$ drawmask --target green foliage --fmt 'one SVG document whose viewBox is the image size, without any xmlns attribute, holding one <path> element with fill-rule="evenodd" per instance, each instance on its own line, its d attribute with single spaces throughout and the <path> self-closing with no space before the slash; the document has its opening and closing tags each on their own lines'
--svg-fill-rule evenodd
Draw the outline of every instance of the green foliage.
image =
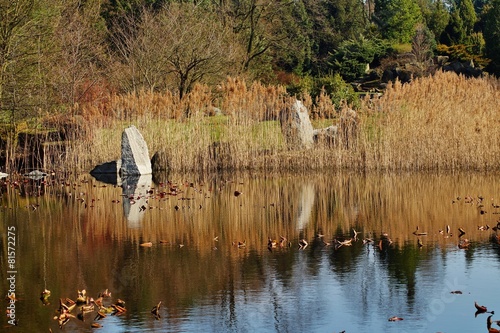
<svg viewBox="0 0 500 333">
<path fill-rule="evenodd" d="M 412 51 L 412 47 L 411 43 L 393 43 L 392 45 L 391 43 L 391 48 L 394 52 L 396 54 L 408 53 Z"/>
<path fill-rule="evenodd" d="M 465 32 L 466 35 L 470 35 L 473 31 L 475 23 L 477 22 L 477 18 L 476 14 L 472 0 L 460 0 L 458 7 L 459 14 L 462 20 L 463 24 L 463 28 Z"/>
<path fill-rule="evenodd" d="M 329 60 L 329 64 L 333 70 L 339 73 L 343 79 L 350 81 L 363 76 L 366 71 L 367 65 L 387 54 L 390 49 L 390 46 L 388 42 L 380 39 L 367 39 L 362 36 L 356 39 L 344 41 L 339 46 L 330 56 Z"/>
<path fill-rule="evenodd" d="M 306 12 L 305 7 L 302 1 L 295 1 L 279 7 L 279 13 L 281 23 L 275 27 L 279 33 L 273 34 L 275 38 L 270 46 L 270 53 L 272 56 L 271 60 L 275 68 L 279 68 L 288 72 L 292 72 L 299 75 L 308 70 L 311 65 L 312 50 L 311 41 L 309 37 L 312 28 L 312 24 Z"/>
<path fill-rule="evenodd" d="M 395 1 L 390 4 L 389 8 L 392 13 L 387 23 L 389 28 L 386 35 L 391 39 L 403 42 L 410 42 L 416 24 L 422 22 L 422 18 L 420 9 L 414 1 L 406 0 L 398 0 L 400 1 Z"/>
<path fill-rule="evenodd" d="M 311 49 L 310 36 L 312 28 L 309 18 L 301 1 L 246 0 L 236 1 L 221 2 L 220 7 L 215 6 L 217 11 L 221 16 L 222 21 L 234 31 L 233 39 L 242 51 L 241 61 L 243 70 L 248 77 L 268 81 L 273 79 L 273 67 L 301 74 L 311 65 Z"/>
<path fill-rule="evenodd" d="M 458 11 L 455 10 L 451 13 L 449 22 L 440 38 L 441 43 L 448 45 L 459 44 L 465 42 L 466 34 L 463 21 Z"/>
<path fill-rule="evenodd" d="M 352 39 L 366 32 L 369 26 L 362 1 L 354 0 L 322 1 L 324 0 L 309 0 L 303 2 L 305 6 L 309 19 L 312 24 L 309 37 L 313 53 L 312 58 L 311 72 L 315 75 L 323 75 L 320 73 L 327 73 L 329 69 L 328 60 L 331 50 L 337 48 L 340 43 L 347 39 Z"/>
<path fill-rule="evenodd" d="M 469 43 L 471 51 L 474 55 L 484 55 L 485 53 L 485 42 L 484 37 L 482 32 L 478 32 L 476 33 L 472 33 L 469 37 Z"/>
<path fill-rule="evenodd" d="M 423 21 L 422 13 L 417 3 L 412 0 L 385 0 L 383 1 L 376 1 L 375 15 L 376 21 L 380 28 L 382 34 L 385 38 L 399 42 L 406 43 L 410 42 L 414 32 L 415 26 L 419 23 Z"/>
<path fill-rule="evenodd" d="M 331 99 L 333 104 L 337 107 L 347 104 L 357 108 L 360 104 L 359 97 L 354 90 L 352 86 L 343 79 L 340 74 L 336 73 L 320 77 L 304 76 L 299 82 L 291 84 L 287 86 L 287 92 L 289 95 L 296 96 L 299 98 L 309 95 L 314 101 L 322 93 L 327 94 Z"/>
<path fill-rule="evenodd" d="M 480 55 L 473 53 L 474 47 L 473 45 L 457 44 L 449 46 L 442 44 L 437 45 L 437 53 L 440 55 L 444 55 L 448 56 L 450 60 L 467 61 L 473 61 L 475 65 L 483 67 L 489 64 L 489 60 Z"/>
<path fill-rule="evenodd" d="M 311 91 L 313 91 L 314 83 L 314 79 L 313 77 L 309 75 L 305 75 L 305 76 L 301 78 L 297 81 L 290 81 L 286 86 L 286 88 L 288 95 L 293 96 L 297 96 L 295 97 L 301 98 L 307 94 L 310 94 Z"/>
<path fill-rule="evenodd" d="M 313 90 L 311 92 L 311 96 L 315 98 L 320 95 L 322 91 L 326 93 L 331 99 L 332 103 L 338 108 L 344 104 L 350 105 L 354 107 L 358 107 L 360 102 L 359 97 L 354 90 L 352 86 L 345 81 L 340 75 L 341 74 L 336 73 L 336 74 L 324 76 L 316 79 L 314 82 Z"/>
<path fill-rule="evenodd" d="M 439 39 L 439 38 L 444 31 L 450 20 L 450 14 L 444 5 L 443 1 L 438 0 L 431 3 L 432 8 L 430 9 L 429 14 L 425 19 L 428 27 L 435 37 Z"/>
<path fill-rule="evenodd" d="M 491 59 L 491 63 L 488 69 L 491 72 L 497 75 L 500 75 L 500 0 L 491 0 L 490 7 L 486 13 L 485 18 L 484 36 L 485 44 L 485 48 L 486 56 Z"/>
</svg>

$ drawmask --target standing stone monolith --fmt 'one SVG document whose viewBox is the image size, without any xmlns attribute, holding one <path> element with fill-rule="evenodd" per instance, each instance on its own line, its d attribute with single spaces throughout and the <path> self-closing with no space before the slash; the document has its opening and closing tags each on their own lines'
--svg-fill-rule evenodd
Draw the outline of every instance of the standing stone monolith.
<svg viewBox="0 0 500 333">
<path fill-rule="evenodd" d="M 121 165 L 120 172 L 121 176 L 134 175 L 143 175 L 152 173 L 151 161 L 150 159 L 147 145 L 143 137 L 137 128 L 132 125 L 124 130 L 122 135 L 121 150 Z"/>
<path fill-rule="evenodd" d="M 314 143 L 313 134 L 314 136 L 314 130 L 308 114 L 308 111 L 301 101 L 296 100 L 290 109 L 286 108 L 280 114 L 280 121 L 283 134 L 289 148 L 292 149 L 308 149 L 312 147 Z"/>
</svg>

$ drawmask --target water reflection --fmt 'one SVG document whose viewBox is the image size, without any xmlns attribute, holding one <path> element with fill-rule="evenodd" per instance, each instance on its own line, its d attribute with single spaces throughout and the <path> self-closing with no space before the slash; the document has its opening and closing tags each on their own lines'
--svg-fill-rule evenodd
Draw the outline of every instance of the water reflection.
<svg viewBox="0 0 500 333">
<path fill-rule="evenodd" d="M 139 228 L 142 219 L 144 215 L 143 213 L 148 209 L 148 195 L 152 182 L 152 177 L 151 173 L 146 175 L 133 175 L 122 178 L 121 185 L 123 193 L 123 208 L 124 214 L 128 222 L 128 228 Z"/>
<path fill-rule="evenodd" d="M 122 189 L 122 198 L 123 212 L 128 222 L 128 228 L 140 228 L 140 223 L 144 214 L 142 214 L 148 207 L 148 196 L 152 182 L 152 174 L 138 175 L 128 175 L 124 177 L 121 176 L 116 173 L 93 173 L 92 175 L 97 181 L 115 186 L 120 186 Z M 113 164 L 117 162 L 109 162 Z"/>
<path fill-rule="evenodd" d="M 474 299 L 495 309 L 497 301 L 490 289 L 496 282 L 500 266 L 499 245 L 491 241 L 496 232 L 492 230 L 500 216 L 498 175 L 370 175 L 337 174 L 333 175 L 275 176 L 238 175 L 205 177 L 173 176 L 127 180 L 116 186 L 99 182 L 87 175 L 71 180 L 50 178 L 43 181 L 3 182 L 0 215 L 3 222 L 0 227 L 5 236 L 8 225 L 15 225 L 18 237 L 18 312 L 21 324 L 15 331 L 26 332 L 60 330 L 53 319 L 60 297 L 76 298 L 77 290 L 86 289 L 93 297 L 108 287 L 114 297 L 125 300 L 127 312 L 120 316 L 109 316 L 102 321 L 109 332 L 146 331 L 175 331 L 282 332 L 298 330 L 315 332 L 362 331 L 368 329 L 378 332 L 425 331 L 486 331 L 486 315 L 474 316 Z M 63 328 L 67 331 L 86 332 L 90 330 L 91 319 L 85 322 L 72 320 Z M 458 228 L 463 228 L 472 245 L 467 249 L 458 249 Z M 279 239 L 285 236 L 290 243 L 268 249 L 268 238 Z M 45 288 L 51 290 L 51 304 L 43 305 L 38 298 Z M 163 306 L 160 320 L 156 320 L 149 310 L 161 300 Z M 353 238 L 353 229 L 360 233 L 350 246 L 334 247 L 336 243 Z M 2 268 L 8 264 L 4 237 L 0 252 Z M 298 241 L 304 237 L 310 245 L 300 251 Z M 2 287 L 6 290 L 6 269 L 1 269 Z M 404 317 L 402 322 L 388 322 L 391 316 Z M 145 241 L 154 243 L 150 248 L 139 247 Z M 245 241 L 246 247 L 237 247 L 239 241 Z M 490 226 L 489 230 L 480 230 L 477 226 Z M 463 294 L 449 294 L 458 289 Z"/>
<path fill-rule="evenodd" d="M 304 229 L 311 219 L 311 215 L 314 204 L 315 194 L 314 187 L 314 183 L 306 183 L 302 185 L 300 193 L 300 199 L 298 205 L 297 229 L 300 230 Z"/>
</svg>

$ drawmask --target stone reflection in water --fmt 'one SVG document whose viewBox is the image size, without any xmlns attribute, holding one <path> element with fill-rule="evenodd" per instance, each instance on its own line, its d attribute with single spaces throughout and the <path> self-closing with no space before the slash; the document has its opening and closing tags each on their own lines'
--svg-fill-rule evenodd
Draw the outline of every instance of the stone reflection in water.
<svg viewBox="0 0 500 333">
<path fill-rule="evenodd" d="M 309 222 L 311 218 L 311 213 L 314 205 L 315 197 L 315 191 L 313 183 L 306 183 L 302 185 L 300 195 L 300 199 L 298 207 L 297 230 L 302 230 Z"/>
<path fill-rule="evenodd" d="M 132 175 L 122 178 L 121 186 L 123 191 L 123 213 L 127 219 L 129 228 L 140 228 L 141 221 L 148 206 L 148 192 L 152 183 L 152 174 L 147 174 L 145 175 Z"/>
<path fill-rule="evenodd" d="M 150 190 L 152 183 L 152 174 L 136 175 L 129 175 L 121 177 L 118 174 L 106 173 L 101 174 L 97 173 L 91 175 L 97 180 L 104 183 L 122 187 L 122 199 L 123 212 L 128 222 L 127 225 L 128 228 L 140 228 L 140 224 L 145 212 L 148 207 L 148 191 Z"/>
</svg>

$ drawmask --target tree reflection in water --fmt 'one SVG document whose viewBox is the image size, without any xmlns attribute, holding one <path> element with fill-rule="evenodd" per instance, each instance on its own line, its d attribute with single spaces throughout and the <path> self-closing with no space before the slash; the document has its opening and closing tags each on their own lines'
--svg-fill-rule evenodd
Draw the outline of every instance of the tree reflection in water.
<svg viewBox="0 0 500 333">
<path fill-rule="evenodd" d="M 413 331 L 486 331 L 485 318 L 472 316 L 474 299 L 494 307 L 496 302 L 488 287 L 498 275 L 500 265 L 498 244 L 490 241 L 497 231 L 477 226 L 496 226 L 500 211 L 499 178 L 495 175 L 378 174 L 264 175 L 236 174 L 210 177 L 156 175 L 155 180 L 122 186 L 100 183 L 86 174 L 73 180 L 47 179 L 13 183 L 4 181 L 2 189 L 2 231 L 14 224 L 18 230 L 19 298 L 16 309 L 22 321 L 18 331 L 58 330 L 53 317 L 60 297 L 76 298 L 77 290 L 85 289 L 94 296 L 109 287 L 114 297 L 126 300 L 127 313 L 100 321 L 111 331 L 167 331 L 287 332 L 293 330 L 319 332 L 372 330 L 392 332 Z M 87 332 L 92 322 L 72 320 L 64 327 L 68 331 Z M 466 249 L 458 249 L 459 228 L 464 228 L 471 245 Z M 51 291 L 50 304 L 44 305 L 38 300 L 45 287 Z M 161 301 L 160 320 L 155 319 L 150 310 Z M 268 239 L 287 239 L 268 249 Z M 6 245 L 1 248 L 2 267 L 6 267 Z M 404 321 L 388 322 L 391 316 L 403 317 Z M 2 287 L 7 287 L 5 269 L 2 273 Z M 308 241 L 308 246 L 299 248 L 300 239 Z M 153 242 L 149 248 L 138 246 L 144 242 Z M 463 294 L 450 294 L 459 289 Z M 133 228 L 130 217 L 133 209 Z"/>
</svg>

